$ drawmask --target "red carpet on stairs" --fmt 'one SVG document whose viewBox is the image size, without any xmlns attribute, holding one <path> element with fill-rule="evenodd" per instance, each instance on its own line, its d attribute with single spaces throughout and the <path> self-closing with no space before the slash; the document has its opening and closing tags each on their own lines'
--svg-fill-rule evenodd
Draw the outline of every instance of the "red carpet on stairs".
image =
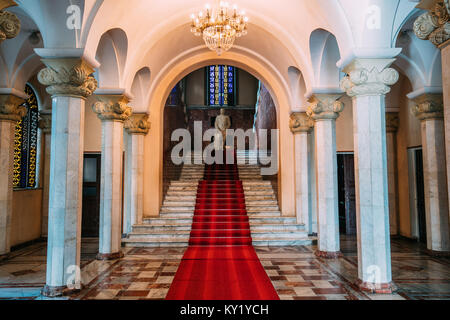
<svg viewBox="0 0 450 320">
<path fill-rule="evenodd" d="M 244 190 L 239 177 L 237 165 L 212 165 L 205 168 L 204 180 L 199 182 L 196 205 L 188 249 L 185 253 L 166 298 L 168 300 L 280 300 L 272 284 L 259 260 L 253 247 L 248 216 L 246 210 Z"/>
</svg>

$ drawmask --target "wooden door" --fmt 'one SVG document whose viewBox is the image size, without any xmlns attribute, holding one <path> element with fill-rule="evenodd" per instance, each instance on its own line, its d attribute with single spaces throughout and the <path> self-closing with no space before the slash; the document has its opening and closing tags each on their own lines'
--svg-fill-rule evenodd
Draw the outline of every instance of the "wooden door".
<svg viewBox="0 0 450 320">
<path fill-rule="evenodd" d="M 426 217 L 425 204 L 424 185 L 423 162 L 423 153 L 421 149 L 415 150 L 416 174 L 417 201 L 418 226 L 419 232 L 419 242 L 426 244 L 427 240 L 426 227 Z"/>
<path fill-rule="evenodd" d="M 355 185 L 354 158 L 354 154 L 338 154 L 338 169 L 339 201 L 339 213 L 340 233 L 348 235 L 356 235 L 356 208 Z"/>
<path fill-rule="evenodd" d="M 101 162 L 101 154 L 85 154 L 84 159 L 83 186 L 83 197 L 82 220 L 82 237 L 93 237 L 95 238 L 99 236 L 99 226 L 100 204 L 100 184 Z"/>
</svg>

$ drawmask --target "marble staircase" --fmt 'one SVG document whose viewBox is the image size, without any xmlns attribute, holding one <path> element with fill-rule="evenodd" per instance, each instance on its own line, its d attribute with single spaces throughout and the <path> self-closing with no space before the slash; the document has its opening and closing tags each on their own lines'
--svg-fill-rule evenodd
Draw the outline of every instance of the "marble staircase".
<svg viewBox="0 0 450 320">
<path fill-rule="evenodd" d="M 123 244 L 128 247 L 186 247 L 188 244 L 196 201 L 198 182 L 203 178 L 204 170 L 204 165 L 193 165 L 184 165 L 179 180 L 171 182 L 161 209 L 159 217 L 144 219 L 143 224 L 133 226 L 133 231 L 123 240 Z M 239 165 L 239 176 L 243 183 L 247 210 L 250 221 L 253 242 L 254 246 L 279 246 L 310 245 L 314 239 L 308 236 L 303 225 L 299 225 L 294 217 L 282 217 L 276 196 L 270 181 L 265 181 L 260 174 L 260 167 L 256 165 Z M 238 153 L 238 157 L 245 157 L 249 159 L 249 153 Z"/>
</svg>

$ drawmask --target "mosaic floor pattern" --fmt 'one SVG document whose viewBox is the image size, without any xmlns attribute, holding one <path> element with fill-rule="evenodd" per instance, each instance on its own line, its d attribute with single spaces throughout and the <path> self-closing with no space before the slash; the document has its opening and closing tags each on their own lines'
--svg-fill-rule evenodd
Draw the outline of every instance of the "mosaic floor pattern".
<svg viewBox="0 0 450 320">
<path fill-rule="evenodd" d="M 450 300 L 450 258 L 436 258 L 426 255 L 424 247 L 414 242 L 401 239 L 392 239 L 392 267 L 394 282 L 398 289 L 393 295 L 377 295 L 361 292 L 354 284 L 357 278 L 357 266 L 356 243 L 354 238 L 344 237 L 341 242 L 344 257 L 337 260 L 326 260 L 317 258 L 313 254 L 315 247 L 256 248 L 257 253 L 281 300 L 422 300 L 437 299 Z M 79 293 L 62 299 L 89 300 L 93 299 L 136 300 L 161 300 L 165 298 L 186 248 L 124 248 L 125 257 L 120 260 L 107 262 L 94 260 L 97 249 L 97 239 L 83 240 L 82 261 L 82 279 L 85 286 Z M 45 261 L 46 247 L 45 243 L 39 243 L 12 253 L 8 260 L 0 262 L 0 300 L 19 299 L 33 300 L 46 299 L 39 294 L 45 282 Z"/>
</svg>

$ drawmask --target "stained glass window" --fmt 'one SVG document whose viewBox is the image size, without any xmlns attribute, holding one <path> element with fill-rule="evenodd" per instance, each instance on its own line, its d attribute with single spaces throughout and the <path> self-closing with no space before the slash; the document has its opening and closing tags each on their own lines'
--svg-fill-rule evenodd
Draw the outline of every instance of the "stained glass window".
<svg viewBox="0 0 450 320">
<path fill-rule="evenodd" d="M 207 78 L 208 106 L 231 106 L 235 105 L 235 76 L 236 72 L 234 67 L 225 65 L 215 65 L 207 67 Z"/>
<path fill-rule="evenodd" d="M 39 116 L 38 105 L 36 95 L 33 90 L 29 85 L 26 85 L 25 92 L 29 97 L 23 105 L 27 108 L 28 111 L 25 117 L 16 123 L 15 138 L 15 143 L 13 173 L 13 184 L 14 188 L 36 188 L 37 145 L 38 141 L 38 126 Z"/>
<path fill-rule="evenodd" d="M 169 96 L 167 101 L 167 105 L 171 106 L 175 106 L 179 105 L 180 95 L 180 84 L 178 83 L 172 90 Z"/>
</svg>

